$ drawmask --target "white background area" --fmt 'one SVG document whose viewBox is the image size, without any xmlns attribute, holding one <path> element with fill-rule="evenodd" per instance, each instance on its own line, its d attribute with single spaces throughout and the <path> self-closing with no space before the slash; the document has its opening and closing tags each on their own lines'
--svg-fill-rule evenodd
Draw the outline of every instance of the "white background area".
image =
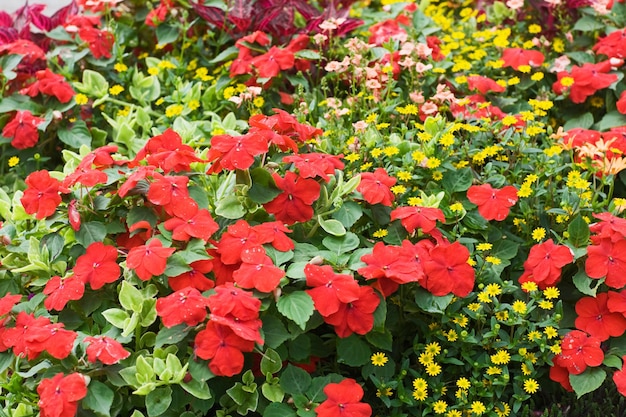
<svg viewBox="0 0 626 417">
<path fill-rule="evenodd" d="M 51 15 L 60 8 L 69 4 L 72 0 L 28 0 L 28 4 L 44 4 L 47 6 L 45 10 L 44 8 L 43 14 L 47 15 Z M 15 11 L 26 4 L 26 0 L 0 0 L 0 11 L 4 11 L 10 13 Z"/>
</svg>

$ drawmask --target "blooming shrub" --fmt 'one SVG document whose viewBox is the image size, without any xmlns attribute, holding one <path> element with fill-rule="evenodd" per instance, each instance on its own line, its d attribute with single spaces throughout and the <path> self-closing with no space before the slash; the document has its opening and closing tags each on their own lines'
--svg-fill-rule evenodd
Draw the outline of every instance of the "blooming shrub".
<svg viewBox="0 0 626 417">
<path fill-rule="evenodd" d="M 536 393 L 568 390 L 582 396 L 613 380 L 619 392 L 626 392 L 623 372 L 625 316 L 625 192 L 624 31 L 626 7 L 619 2 L 505 2 L 448 3 L 350 2 L 264 1 L 194 2 L 166 1 L 76 1 L 49 17 L 36 5 L 25 6 L 12 16 L 0 11 L 0 62 L 2 86 L 0 156 L 0 381 L 3 413 L 12 416 L 219 416 L 255 414 L 264 416 L 485 415 L 500 417 L 519 414 Z"/>
</svg>

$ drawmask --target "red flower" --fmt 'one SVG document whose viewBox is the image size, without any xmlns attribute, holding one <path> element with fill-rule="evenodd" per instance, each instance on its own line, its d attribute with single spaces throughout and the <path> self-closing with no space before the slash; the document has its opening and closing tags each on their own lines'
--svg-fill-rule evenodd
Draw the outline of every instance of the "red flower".
<svg viewBox="0 0 626 417">
<path fill-rule="evenodd" d="M 362 387 L 353 379 L 349 378 L 343 380 L 339 383 L 329 383 L 323 390 L 327 397 L 327 399 L 314 409 L 318 417 L 370 417 L 372 413 L 372 409 L 369 404 L 360 402 L 364 394 Z"/>
<path fill-rule="evenodd" d="M 284 191 L 268 203 L 264 204 L 264 207 L 267 212 L 274 215 L 276 219 L 287 224 L 293 224 L 297 222 L 305 222 L 309 220 L 313 217 L 313 209 L 312 204 L 319 198 L 321 186 L 315 180 L 302 178 L 293 172 L 288 170 L 283 178 L 274 172 L 273 177 L 277 187 Z"/>
<path fill-rule="evenodd" d="M 333 175 L 336 169 L 340 170 L 344 168 L 344 164 L 340 161 L 341 156 L 330 155 L 319 153 L 309 153 L 307 154 L 291 155 L 283 157 L 283 162 L 293 163 L 298 170 L 299 174 L 302 178 L 315 178 L 319 177 L 328 182 L 330 179 L 329 175 Z"/>
<path fill-rule="evenodd" d="M 519 48 L 506 48 L 503 52 L 502 59 L 504 62 L 503 67 L 511 67 L 516 70 L 523 65 L 528 65 L 534 67 L 538 67 L 542 65 L 545 58 L 543 54 L 538 51 Z"/>
<path fill-rule="evenodd" d="M 113 33 L 105 30 L 100 30 L 90 27 L 82 27 L 78 33 L 81 39 L 88 44 L 89 48 L 96 59 L 100 59 L 101 57 L 108 58 L 112 57 L 111 52 L 115 41 L 115 37 Z"/>
<path fill-rule="evenodd" d="M 254 288 L 261 292 L 271 292 L 277 288 L 282 277 L 285 276 L 285 272 L 274 265 L 272 260 L 266 253 L 262 246 L 255 246 L 245 250 L 241 254 L 242 263 L 239 269 L 233 273 L 233 278 L 238 285 L 243 288 L 250 289 Z"/>
<path fill-rule="evenodd" d="M 598 40 L 592 49 L 598 54 L 603 54 L 610 58 L 626 58 L 626 28 L 614 31 L 605 37 Z"/>
<path fill-rule="evenodd" d="M 258 75 L 262 78 L 273 78 L 280 74 L 280 70 L 285 70 L 293 68 L 295 61 L 295 56 L 293 52 L 287 49 L 282 49 L 272 46 L 267 53 L 254 57 L 251 61 L 251 65 L 258 69 Z"/>
<path fill-rule="evenodd" d="M 174 217 L 169 219 L 164 222 L 165 229 L 172 231 L 172 239 L 182 241 L 187 241 L 192 237 L 201 239 L 206 242 L 213 234 L 219 230 L 219 226 L 213 219 L 209 211 L 205 209 L 200 209 L 194 214 L 188 217 Z M 182 214 L 188 215 L 191 213 L 183 213 Z"/>
<path fill-rule="evenodd" d="M 586 63 L 581 67 L 573 66 L 571 72 L 562 71 L 557 74 L 557 81 L 553 83 L 553 90 L 558 94 L 562 94 L 569 88 L 569 97 L 573 103 L 582 103 L 590 96 L 599 90 L 607 87 L 617 80 L 617 74 L 607 74 L 611 69 L 611 65 L 609 61 L 604 61 L 596 64 Z M 561 81 L 565 77 L 572 78 L 575 82 L 570 86 L 564 86 Z"/>
<path fill-rule="evenodd" d="M 378 168 L 372 173 L 368 172 L 360 174 L 361 178 L 360 184 L 358 185 L 357 190 L 369 204 L 377 204 L 379 203 L 386 206 L 391 206 L 394 199 L 393 193 L 390 191 L 390 187 L 396 183 L 396 179 L 388 175 L 384 168 Z"/>
<path fill-rule="evenodd" d="M 624 396 L 626 396 L 626 367 L 622 367 L 622 369 L 620 370 L 615 371 L 613 375 L 613 380 L 617 388 L 618 392 Z M 626 361 L 626 356 L 622 356 L 622 362 L 625 363 Z"/>
<path fill-rule="evenodd" d="M 267 140 L 264 136 L 253 133 L 249 133 L 241 136 L 221 135 L 213 136 L 211 140 L 211 146 L 207 158 L 209 162 L 216 161 L 209 170 L 209 173 L 216 173 L 220 172 L 222 168 L 232 171 L 238 169 L 245 170 L 251 167 L 255 160 L 255 156 L 266 153 L 269 149 L 269 144 Z"/>
<path fill-rule="evenodd" d="M 13 295 L 9 292 L 4 296 L 0 299 L 0 317 L 1 317 L 9 313 L 16 304 L 19 303 L 22 297 L 20 294 Z"/>
<path fill-rule="evenodd" d="M 168 214 L 186 219 L 192 217 L 198 210 L 198 204 L 190 197 L 187 185 L 189 181 L 189 177 L 185 176 L 165 176 L 155 172 L 153 175 L 156 180 L 150 186 L 147 195 L 148 200 L 152 203 L 163 207 Z"/>
<path fill-rule="evenodd" d="M 87 388 L 85 379 L 80 373 L 75 373 L 65 376 L 61 373 L 57 373 L 53 378 L 42 379 L 37 389 L 40 399 L 38 404 L 40 408 L 41 417 L 75 417 L 78 407 L 78 402 L 87 396 Z"/>
<path fill-rule="evenodd" d="M 273 222 L 266 222 L 253 226 L 252 228 L 258 235 L 259 241 L 263 243 L 270 243 L 276 250 L 284 252 L 295 249 L 294 242 L 285 234 L 292 232 L 283 223 L 276 221 Z"/>
<path fill-rule="evenodd" d="M 358 273 L 367 279 L 378 279 L 380 284 L 376 285 L 385 297 L 396 291 L 399 284 L 403 284 L 417 281 L 424 275 L 414 260 L 405 255 L 406 251 L 403 247 L 386 245 L 382 242 L 377 242 L 373 248 L 372 253 L 364 255 L 360 258 L 367 266 L 358 269 Z"/>
<path fill-rule="evenodd" d="M 389 19 L 372 25 L 369 29 L 371 35 L 368 41 L 369 44 L 373 44 L 380 46 L 392 39 L 397 40 L 407 39 L 407 32 L 398 25 L 402 19 Z"/>
<path fill-rule="evenodd" d="M 550 367 L 549 374 L 550 379 L 554 381 L 559 383 L 564 389 L 570 392 L 573 392 L 573 388 L 569 380 L 569 376 L 570 374 L 566 366 L 559 365 L 560 361 L 561 355 L 557 355 L 553 361 L 553 366 Z"/>
<path fill-rule="evenodd" d="M 360 295 L 360 288 L 357 281 L 351 276 L 346 274 L 336 274 L 330 265 L 320 266 L 307 264 L 304 269 L 307 285 L 314 288 L 306 290 L 313 300 L 316 310 L 323 316 L 328 316 L 337 312 L 342 304 L 347 304 L 357 300 Z"/>
<path fill-rule="evenodd" d="M 2 339 L 2 343 L 8 348 L 13 348 L 13 353 L 17 356 L 26 357 L 31 360 L 37 357 L 43 350 L 32 351 L 31 347 L 26 342 L 25 335 L 28 330 L 33 328 L 42 327 L 50 324 L 50 320 L 45 317 L 39 317 L 35 318 L 33 314 L 28 314 L 22 311 L 17 316 L 14 327 L 5 329 Z"/>
<path fill-rule="evenodd" d="M 37 71 L 36 75 L 37 81 L 26 88 L 22 89 L 19 93 L 34 97 L 40 93 L 47 95 L 56 97 L 60 103 L 67 103 L 74 97 L 75 93 L 73 89 L 63 76 L 54 73 L 47 68 L 43 70 Z"/>
<path fill-rule="evenodd" d="M 213 267 L 213 261 L 209 259 L 207 260 L 201 260 L 193 262 L 189 265 L 193 270 L 184 273 L 175 277 L 168 277 L 168 285 L 175 291 L 181 290 L 187 287 L 191 287 L 201 291 L 205 291 L 214 287 L 215 285 L 214 281 L 206 277 L 206 274 L 212 271 Z"/>
<path fill-rule="evenodd" d="M 258 319 L 259 311 L 261 304 L 261 300 L 255 297 L 249 292 L 236 287 L 231 282 L 215 287 L 215 294 L 211 295 L 207 301 L 211 314 L 225 317 L 230 315 L 240 321 L 246 321 Z"/>
<path fill-rule="evenodd" d="M 42 219 L 53 214 L 62 200 L 60 194 L 61 182 L 56 179 L 52 178 L 46 170 L 32 172 L 25 180 L 27 188 L 20 200 L 27 214 L 36 214 L 36 219 Z"/>
<path fill-rule="evenodd" d="M 458 242 L 452 244 L 436 246 L 430 250 L 429 257 L 423 263 L 426 276 L 420 283 L 424 288 L 436 296 L 442 296 L 452 293 L 459 297 L 465 297 L 473 290 L 475 275 L 474 269 L 466 262 L 469 258 L 469 250 Z"/>
<path fill-rule="evenodd" d="M 487 77 L 476 75 L 467 77 L 468 88 L 471 92 L 473 90 L 477 90 L 483 95 L 489 92 L 494 92 L 498 93 L 503 92 L 507 89 L 493 80 Z"/>
<path fill-rule="evenodd" d="M 584 297 L 578 300 L 575 306 L 576 312 L 578 316 L 575 321 L 576 328 L 586 332 L 590 335 L 603 341 L 608 340 L 611 336 L 616 337 L 621 336 L 626 330 L 626 318 L 620 313 L 610 311 L 607 304 L 609 296 L 607 293 L 598 293 L 596 297 Z"/>
<path fill-rule="evenodd" d="M 324 317 L 325 322 L 334 326 L 336 332 L 339 337 L 344 338 L 349 336 L 354 333 L 364 335 L 373 329 L 374 319 L 373 313 L 380 303 L 380 298 L 370 286 L 364 286 L 359 289 L 358 299 L 348 303 L 341 303 L 338 311 L 328 316 Z"/>
<path fill-rule="evenodd" d="M 206 317 L 207 313 L 206 309 L 207 305 L 207 299 L 195 288 L 188 287 L 161 298 L 158 298 L 156 302 L 156 309 L 157 313 L 161 318 L 164 326 L 170 328 L 185 322 L 188 326 L 194 326 L 203 321 Z"/>
<path fill-rule="evenodd" d="M 244 220 L 239 220 L 234 224 L 230 225 L 217 244 L 217 251 L 220 255 L 220 261 L 225 264 L 238 264 L 241 260 L 241 254 L 243 250 L 248 249 L 254 246 L 259 246 L 266 242 L 262 241 L 259 236 L 259 233 Z"/>
<path fill-rule="evenodd" d="M 73 275 L 62 280 L 59 276 L 53 276 L 47 283 L 43 291 L 43 293 L 49 296 L 44 300 L 44 305 L 46 309 L 60 311 L 64 309 L 66 304 L 71 300 L 77 300 L 81 299 L 84 293 L 85 285 L 83 280 L 79 277 Z"/>
<path fill-rule="evenodd" d="M 130 352 L 124 349 L 120 343 L 114 339 L 107 336 L 89 336 L 84 339 L 84 343 L 90 343 L 86 350 L 88 362 L 95 363 L 97 359 L 104 364 L 111 365 L 116 363 L 130 356 Z"/>
<path fill-rule="evenodd" d="M 53 357 L 57 359 L 63 359 L 69 356 L 73 348 L 74 342 L 77 336 L 75 332 L 63 329 L 64 323 L 49 323 L 40 326 L 36 325 L 28 325 L 25 321 L 23 337 L 26 348 L 27 358 L 30 360 L 34 359 L 42 352 L 46 351 Z M 27 321 L 31 321 L 30 317 Z"/>
<path fill-rule="evenodd" d="M 131 269 L 133 269 L 139 278 L 145 281 L 155 276 L 162 275 L 166 268 L 168 258 L 176 249 L 172 248 L 163 247 L 161 241 L 157 239 L 151 239 L 147 244 L 132 248 L 129 252 L 127 258 L 127 266 Z"/>
<path fill-rule="evenodd" d="M 77 260 L 74 269 L 74 275 L 85 283 L 89 283 L 92 289 L 99 289 L 106 284 L 114 282 L 120 277 L 120 268 L 117 262 L 118 251 L 114 246 L 106 245 L 101 242 L 93 242 L 87 249 L 86 253 L 80 256 Z"/>
<path fill-rule="evenodd" d="M 18 111 L 14 117 L 5 125 L 2 131 L 2 135 L 6 138 L 12 138 L 11 145 L 17 149 L 25 149 L 30 148 L 36 145 L 39 139 L 38 126 L 46 121 L 45 119 L 33 116 L 31 112 L 27 110 L 22 111 Z"/>
<path fill-rule="evenodd" d="M 441 222 L 445 222 L 445 217 L 442 211 L 437 208 L 413 206 L 415 207 L 398 207 L 391 212 L 391 221 L 400 219 L 402 225 L 409 233 L 413 233 L 418 227 L 425 233 L 429 233 L 435 228 L 437 219 Z"/>
<path fill-rule="evenodd" d="M 626 114 L 626 89 L 625 92 L 624 90 L 616 103 L 617 110 L 621 113 L 624 114 Z"/>
<path fill-rule="evenodd" d="M 478 186 L 472 186 L 468 189 L 467 194 L 469 201 L 478 206 L 479 214 L 487 220 L 491 220 L 502 221 L 508 216 L 510 208 L 517 202 L 518 198 L 516 188 L 512 186 L 506 186 L 501 189 L 494 189 L 489 183 Z"/>
<path fill-rule="evenodd" d="M 578 330 L 573 330 L 564 337 L 561 344 L 561 353 L 555 359 L 555 363 L 566 368 L 570 374 L 577 375 L 583 373 L 588 366 L 599 366 L 604 361 L 604 352 L 600 346 L 601 342 L 597 337 L 590 336 L 583 332 Z"/>
<path fill-rule="evenodd" d="M 173 7 L 172 0 L 161 0 L 160 4 L 156 8 L 151 10 L 148 14 L 145 19 L 145 24 L 152 27 L 156 27 L 160 23 L 164 22 L 169 12 Z"/>
<path fill-rule="evenodd" d="M 197 157 L 193 148 L 182 143 L 182 139 L 179 134 L 170 128 L 168 128 L 163 133 L 148 140 L 146 144 L 138 153 L 130 165 L 135 166 L 145 158 L 149 165 L 161 168 L 165 173 L 186 171 L 190 171 L 190 163 L 195 162 L 203 162 L 203 159 Z"/>
<path fill-rule="evenodd" d="M 585 271 L 589 277 L 598 279 L 606 276 L 605 284 L 609 287 L 619 289 L 626 286 L 626 240 L 620 240 L 612 243 L 609 239 L 602 239 L 598 245 L 591 245 L 587 247 L 588 256 L 585 263 Z"/>
<path fill-rule="evenodd" d="M 607 306 L 609 311 L 613 313 L 619 313 L 623 314 L 626 313 L 626 291 L 617 292 L 613 291 L 608 291 L 608 295 Z"/>
<path fill-rule="evenodd" d="M 573 262 L 573 256 L 572 252 L 567 246 L 561 245 L 555 245 L 551 239 L 542 243 L 534 245 L 531 249 L 528 257 L 524 264 L 525 271 L 519 279 L 520 284 L 531 280 L 536 283 L 541 290 L 556 284 L 560 280 L 562 267 Z"/>
<path fill-rule="evenodd" d="M 236 334 L 228 326 L 220 325 L 210 320 L 205 329 L 196 334 L 194 350 L 196 355 L 203 359 L 210 360 L 209 365 L 210 370 L 217 376 L 232 376 L 242 372 L 244 360 L 243 352 L 250 352 L 254 350 L 255 342 L 243 339 Z"/>
<path fill-rule="evenodd" d="M 600 240 L 608 238 L 613 242 L 625 239 L 626 237 L 626 219 L 617 217 L 607 212 L 601 213 L 593 213 L 593 216 L 601 221 L 590 225 L 590 231 L 596 235 L 591 238 L 594 243 L 599 243 Z"/>
</svg>

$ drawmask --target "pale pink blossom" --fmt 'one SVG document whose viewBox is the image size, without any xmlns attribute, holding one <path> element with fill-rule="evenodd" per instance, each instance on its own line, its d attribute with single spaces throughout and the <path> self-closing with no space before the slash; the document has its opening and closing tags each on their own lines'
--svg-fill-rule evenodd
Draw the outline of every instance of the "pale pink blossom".
<svg viewBox="0 0 626 417">
<path fill-rule="evenodd" d="M 430 57 L 432 54 L 433 49 L 427 46 L 429 45 L 422 43 L 418 43 L 415 49 L 419 57 L 423 59 Z"/>
<path fill-rule="evenodd" d="M 433 98 L 434 99 L 442 101 L 448 101 L 453 102 L 456 100 L 454 95 L 449 89 L 447 85 L 443 84 L 438 84 L 437 87 L 437 92 Z"/>
<path fill-rule="evenodd" d="M 415 103 L 419 104 L 424 103 L 425 100 L 423 94 L 420 92 L 412 92 L 410 93 L 409 94 L 409 98 Z"/>
<path fill-rule="evenodd" d="M 415 67 L 416 72 L 420 73 L 421 74 L 432 69 L 433 68 L 432 64 L 426 64 L 426 65 L 421 62 L 418 62 Z"/>
<path fill-rule="evenodd" d="M 400 55 L 403 56 L 409 55 L 413 53 L 415 51 L 416 47 L 412 42 L 407 42 L 403 43 L 399 52 Z"/>
<path fill-rule="evenodd" d="M 377 90 L 383 87 L 377 79 L 370 79 L 365 82 L 367 89 Z"/>
<path fill-rule="evenodd" d="M 365 132 L 365 131 L 369 125 L 368 123 L 363 120 L 362 120 L 352 123 L 352 124 L 355 130 L 355 132 L 360 133 Z"/>
<path fill-rule="evenodd" d="M 407 56 L 402 60 L 398 62 L 399 65 L 404 68 L 407 68 L 412 66 L 416 64 L 415 63 L 411 57 Z"/>
<path fill-rule="evenodd" d="M 557 73 L 563 71 L 567 70 L 566 69 L 571 63 L 570 59 L 565 55 L 562 55 L 554 60 L 553 65 L 549 70 L 550 72 Z"/>
<path fill-rule="evenodd" d="M 328 40 L 328 37 L 326 35 L 319 33 L 315 35 L 314 34 L 313 39 L 316 45 L 321 45 Z"/>
<path fill-rule="evenodd" d="M 518 10 L 523 7 L 524 3 L 524 0 L 509 0 L 506 2 L 506 6 L 510 8 L 512 10 Z"/>
<path fill-rule="evenodd" d="M 430 115 L 438 112 L 438 107 L 435 103 L 431 101 L 428 101 L 424 103 L 420 109 L 422 113 L 427 114 L 425 115 Z"/>
</svg>

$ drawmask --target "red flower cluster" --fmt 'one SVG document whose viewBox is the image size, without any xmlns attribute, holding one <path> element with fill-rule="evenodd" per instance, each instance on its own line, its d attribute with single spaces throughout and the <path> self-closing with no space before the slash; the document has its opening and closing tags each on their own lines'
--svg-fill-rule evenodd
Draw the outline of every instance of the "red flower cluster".
<svg viewBox="0 0 626 417">
<path fill-rule="evenodd" d="M 530 250 L 529 256 L 524 263 L 524 272 L 518 279 L 520 284 L 529 281 L 535 282 L 538 286 L 542 290 L 559 282 L 561 275 L 561 271 L 564 266 L 573 262 L 574 258 L 571 249 L 564 245 L 555 245 L 551 239 L 539 244 L 535 244 Z"/>
<path fill-rule="evenodd" d="M 587 258 L 585 262 L 585 271 L 589 277 L 597 279 L 605 277 L 605 284 L 611 288 L 620 289 L 626 286 L 626 220 L 616 217 L 609 213 L 594 214 L 594 217 L 601 221 L 590 226 L 591 230 L 594 234 L 591 238 L 593 244 L 587 247 Z"/>
<path fill-rule="evenodd" d="M 362 335 L 367 333 L 373 328 L 374 320 L 373 314 L 381 301 L 370 286 L 359 286 L 358 282 L 350 275 L 335 273 L 330 265 L 320 266 L 309 264 L 304 269 L 307 285 L 314 288 L 306 290 L 313 300 L 316 309 L 322 316 L 325 322 L 334 326 L 338 336 L 344 338 L 354 333 Z"/>
<path fill-rule="evenodd" d="M 608 87 L 619 78 L 614 74 L 608 74 L 611 69 L 611 65 L 609 61 L 604 61 L 596 64 L 586 63 L 581 67 L 577 66 L 573 66 L 570 72 L 562 71 L 557 74 L 557 80 L 552 87 L 555 93 L 562 94 L 569 90 L 569 97 L 573 103 L 583 103 L 586 99 L 597 91 Z M 566 77 L 573 79 L 573 85 L 563 85 L 562 80 Z"/>
<path fill-rule="evenodd" d="M 179 134 L 170 128 L 168 128 L 162 134 L 155 136 L 148 140 L 144 146 L 137 154 L 129 166 L 133 167 L 138 166 L 141 161 L 145 159 L 150 166 L 161 168 L 165 173 L 176 172 L 189 171 L 191 162 L 205 162 L 204 160 L 196 156 L 194 149 L 188 145 L 182 143 L 182 139 Z"/>
<path fill-rule="evenodd" d="M 46 352 L 53 357 L 57 359 L 65 359 L 71 352 L 77 335 L 74 331 L 65 330 L 63 323 L 53 323 L 46 317 L 36 317 L 32 314 L 28 314 L 22 311 L 17 316 L 14 327 L 4 327 L 5 323 L 0 328 L 0 334 L 2 341 L 0 348 L 2 351 L 12 348 L 15 355 L 25 357 L 29 360 L 36 359 L 41 353 Z"/>
<path fill-rule="evenodd" d="M 512 186 L 506 186 L 501 189 L 494 189 L 490 184 L 486 183 L 479 186 L 474 185 L 469 188 L 467 192 L 467 196 L 470 202 L 477 205 L 479 214 L 487 220 L 491 220 L 502 221 L 508 216 L 510 209 L 518 200 L 517 189 Z"/>
<path fill-rule="evenodd" d="M 364 394 L 362 387 L 353 379 L 343 379 L 340 383 L 329 383 L 323 390 L 327 399 L 314 409 L 318 417 L 370 417 L 372 413 L 372 409 L 369 404 L 360 402 Z"/>
<path fill-rule="evenodd" d="M 148 280 L 154 276 L 158 276 L 164 273 L 167 265 L 167 259 L 175 250 L 175 248 L 164 247 L 159 239 L 153 238 L 147 244 L 134 247 L 130 250 L 127 256 L 127 265 L 130 269 L 134 270 L 138 277 L 144 281 Z"/>
<path fill-rule="evenodd" d="M 74 417 L 78 409 L 78 402 L 87 396 L 87 384 L 84 376 L 78 373 L 73 373 L 65 376 L 61 373 L 57 373 L 53 378 L 48 378 L 42 379 L 37 389 L 40 398 L 39 403 L 41 417 Z"/>
<path fill-rule="evenodd" d="M 75 93 L 73 89 L 63 76 L 54 73 L 47 68 L 36 72 L 36 81 L 29 86 L 21 90 L 20 93 L 33 97 L 37 96 L 39 93 L 57 98 L 60 103 L 67 103 L 74 97 Z"/>
<path fill-rule="evenodd" d="M 87 248 L 86 253 L 78 257 L 74 269 L 74 276 L 85 284 L 89 284 L 95 290 L 99 289 L 106 284 L 114 282 L 120 277 L 121 270 L 117 262 L 118 255 L 117 250 L 114 246 L 106 245 L 101 242 L 94 242 Z"/>
<path fill-rule="evenodd" d="M 44 170 L 40 171 L 36 171 L 27 176 L 25 181 L 27 188 L 24 192 L 20 200 L 27 214 L 35 214 L 37 219 L 42 219 L 55 213 L 56 209 L 62 201 L 60 193 L 66 191 L 62 189 L 60 181 L 51 177 L 48 171 Z"/>
<path fill-rule="evenodd" d="M 623 164 L 622 160 L 623 156 L 626 152 L 626 132 L 624 127 L 617 127 L 604 132 L 600 132 L 593 130 L 578 128 L 569 130 L 563 138 L 563 146 L 568 149 L 575 149 L 575 162 L 580 163 L 590 163 L 592 167 L 597 169 L 596 175 L 600 176 L 604 174 L 616 174 L 623 169 Z M 622 110 L 626 113 L 626 101 L 624 102 Z M 622 104 L 618 102 L 618 109 Z M 623 95 L 624 99 L 626 99 L 626 95 Z"/>
<path fill-rule="evenodd" d="M 626 28 L 612 32 L 604 38 L 600 38 L 592 48 L 596 53 L 605 55 L 609 58 L 615 58 L 622 59 L 626 58 Z"/>
<path fill-rule="evenodd" d="M 594 297 L 584 297 L 578 300 L 575 306 L 575 309 L 578 316 L 575 321 L 576 328 L 586 332 L 590 335 L 597 338 L 601 341 L 607 340 L 611 337 L 620 337 L 626 330 L 626 318 L 623 314 L 626 309 L 626 298 L 621 294 L 612 292 L 612 306 L 610 307 L 608 303 L 610 297 L 609 293 L 599 293 Z M 618 311 L 614 311 L 611 307 L 618 309 Z"/>
<path fill-rule="evenodd" d="M 388 175 L 384 168 L 377 168 L 373 173 L 367 172 L 360 174 L 361 180 L 356 190 L 361 193 L 364 200 L 370 204 L 381 204 L 385 206 L 391 206 L 394 200 L 394 196 L 390 189 L 396 182 L 395 178 Z"/>
<path fill-rule="evenodd" d="M 550 377 L 553 381 L 558 382 L 567 390 L 573 391 L 568 379 L 570 374 L 577 375 L 583 373 L 588 366 L 599 366 L 604 361 L 604 352 L 600 346 L 601 342 L 598 338 L 589 335 L 579 330 L 575 330 L 568 333 L 563 339 L 561 345 L 561 353 L 556 356 L 553 361 L 554 365 L 550 368 Z"/>
<path fill-rule="evenodd" d="M 15 115 L 4 127 L 1 134 L 6 138 L 12 139 L 11 145 L 17 149 L 25 149 L 30 148 L 36 145 L 39 139 L 38 126 L 45 122 L 45 119 L 39 117 L 33 116 L 31 112 L 27 110 L 18 111 Z"/>
<path fill-rule="evenodd" d="M 490 92 L 500 93 L 505 91 L 506 89 L 495 81 L 487 77 L 476 75 L 467 77 L 468 89 L 471 91 L 476 90 L 483 95 L 484 95 Z"/>
<path fill-rule="evenodd" d="M 308 153 L 304 154 L 285 156 L 282 162 L 293 163 L 297 169 L 301 178 L 321 178 L 327 183 L 330 179 L 329 175 L 333 175 L 336 169 L 342 170 L 344 166 L 340 159 L 342 155 L 338 156 L 318 153 Z"/>
<path fill-rule="evenodd" d="M 229 283 L 215 287 L 216 293 L 206 300 L 211 313 L 206 328 L 196 335 L 194 351 L 197 356 L 203 359 L 210 360 L 209 367 L 214 374 L 220 376 L 232 376 L 242 371 L 244 361 L 243 352 L 250 352 L 254 349 L 255 343 L 263 344 L 263 340 L 260 334 L 261 321 L 258 317 L 261 301 L 250 293 Z"/>
<path fill-rule="evenodd" d="M 511 67 L 516 70 L 518 70 L 520 66 L 527 65 L 533 67 L 538 67 L 542 65 L 545 59 L 544 54 L 538 51 L 519 48 L 505 48 L 501 58 L 504 62 L 503 67 Z"/>
<path fill-rule="evenodd" d="M 410 233 L 414 233 L 416 229 L 420 229 L 425 233 L 429 233 L 435 229 L 437 219 L 441 222 L 445 222 L 445 217 L 443 212 L 438 208 L 415 206 L 409 207 L 401 207 L 394 209 L 391 213 L 391 221 L 400 219 L 403 227 Z"/>
<path fill-rule="evenodd" d="M 98 360 L 106 365 L 112 365 L 130 356 L 130 352 L 126 351 L 120 343 L 114 339 L 107 336 L 89 336 L 84 339 L 84 342 L 89 344 L 86 350 L 88 361 L 94 363 Z"/>
<path fill-rule="evenodd" d="M 290 225 L 299 222 L 305 222 L 309 220 L 313 217 L 314 212 L 312 204 L 319 198 L 321 187 L 317 181 L 301 177 L 296 174 L 292 171 L 287 171 L 283 179 L 277 173 L 271 174 L 277 187 L 284 191 L 272 200 L 264 205 L 265 210 L 269 213 L 274 215 L 277 220 Z"/>
<path fill-rule="evenodd" d="M 171 294 L 165 297 L 158 298 L 156 302 L 156 313 L 161 317 L 163 325 L 168 328 L 184 323 L 190 326 L 195 326 L 205 320 L 207 313 L 207 301 L 197 289 L 191 287 L 187 287 Z"/>
</svg>

